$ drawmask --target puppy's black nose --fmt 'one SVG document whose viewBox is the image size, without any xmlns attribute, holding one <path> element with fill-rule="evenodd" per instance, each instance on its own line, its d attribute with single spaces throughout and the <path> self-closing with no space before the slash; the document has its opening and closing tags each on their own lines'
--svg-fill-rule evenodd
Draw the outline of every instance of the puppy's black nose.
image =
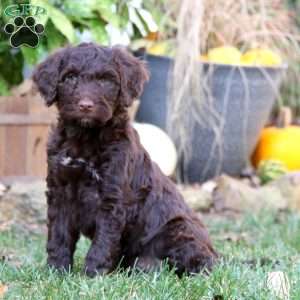
<svg viewBox="0 0 300 300">
<path fill-rule="evenodd" d="M 82 98 L 84 99 L 80 100 L 78 104 L 79 106 L 80 111 L 88 112 L 91 111 L 94 106 L 94 105 L 93 101 L 87 98 Z"/>
</svg>

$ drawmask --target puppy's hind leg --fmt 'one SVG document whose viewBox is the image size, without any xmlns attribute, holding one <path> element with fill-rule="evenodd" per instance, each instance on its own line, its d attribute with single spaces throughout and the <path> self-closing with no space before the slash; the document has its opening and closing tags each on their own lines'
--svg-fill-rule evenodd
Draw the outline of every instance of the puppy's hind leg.
<svg viewBox="0 0 300 300">
<path fill-rule="evenodd" d="M 187 242 L 178 243 L 166 251 L 166 255 L 170 266 L 175 268 L 177 274 L 182 275 L 183 273 L 192 274 L 200 273 L 202 271 L 206 273 L 211 271 L 217 257 L 215 253 L 210 250 L 206 245 L 202 245 L 195 241 L 185 241 Z"/>
<path fill-rule="evenodd" d="M 218 256 L 214 250 L 210 241 L 206 230 L 200 222 L 186 219 L 179 217 L 168 222 L 153 239 L 149 242 L 149 246 L 153 249 L 157 258 L 164 260 L 166 259 L 171 268 L 175 268 L 176 274 L 181 275 L 184 273 L 192 274 L 204 271 L 206 272 L 211 270 Z"/>
</svg>

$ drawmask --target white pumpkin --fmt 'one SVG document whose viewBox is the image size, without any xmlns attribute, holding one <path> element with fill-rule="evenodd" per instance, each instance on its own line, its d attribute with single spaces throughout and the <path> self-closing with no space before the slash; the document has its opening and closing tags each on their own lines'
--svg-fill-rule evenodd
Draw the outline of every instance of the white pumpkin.
<svg viewBox="0 0 300 300">
<path fill-rule="evenodd" d="M 280 271 L 275 271 L 277 272 L 268 272 L 267 277 L 267 286 L 274 294 L 274 295 L 280 299 L 285 300 L 289 300 L 290 298 L 290 285 L 289 280 L 287 276 L 284 272 Z"/>
<path fill-rule="evenodd" d="M 169 176 L 173 174 L 175 170 L 177 161 L 177 154 L 175 146 L 173 142 L 167 134 L 162 130 L 158 127 L 151 124 L 133 122 L 133 127 L 135 128 L 139 135 L 141 143 L 146 150 L 149 154 L 152 160 L 157 163 L 160 168 L 165 175 Z"/>
</svg>

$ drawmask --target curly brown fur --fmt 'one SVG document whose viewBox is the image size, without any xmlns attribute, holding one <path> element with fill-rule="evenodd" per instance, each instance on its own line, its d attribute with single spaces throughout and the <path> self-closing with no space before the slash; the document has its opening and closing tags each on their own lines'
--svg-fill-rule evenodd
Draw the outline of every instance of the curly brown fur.
<svg viewBox="0 0 300 300">
<path fill-rule="evenodd" d="M 48 145 L 48 174 L 47 178 L 48 190 L 48 237 L 47 248 L 49 265 L 61 270 L 71 268 L 76 244 L 81 233 L 90 238 L 92 243 L 86 257 L 84 270 L 89 276 L 111 272 L 121 260 L 123 266 L 132 266 L 136 263 L 146 269 L 166 258 L 171 266 L 176 268 L 177 274 L 198 272 L 204 268 L 210 269 L 217 257 L 204 226 L 194 213 L 188 208 L 172 181 L 163 174 L 142 146 L 136 132 L 129 123 L 127 109 L 135 98 L 141 94 L 144 82 L 149 78 L 144 64 L 139 60 L 117 46 L 112 48 L 98 46 L 94 44 L 82 44 L 76 47 L 65 48 L 51 56 L 36 69 L 33 78 L 48 105 L 56 104 L 59 111 L 58 125 L 52 131 Z"/>
</svg>

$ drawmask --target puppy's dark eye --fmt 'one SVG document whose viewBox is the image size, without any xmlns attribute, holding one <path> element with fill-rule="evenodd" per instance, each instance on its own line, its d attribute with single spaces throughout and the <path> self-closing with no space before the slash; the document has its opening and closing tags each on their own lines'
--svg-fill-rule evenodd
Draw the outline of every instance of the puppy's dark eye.
<svg viewBox="0 0 300 300">
<path fill-rule="evenodd" d="M 100 83 L 104 83 L 110 81 L 109 78 L 105 77 L 97 77 L 97 81 Z"/>
<path fill-rule="evenodd" d="M 77 76 L 75 74 L 71 73 L 69 74 L 68 74 L 64 77 L 63 81 L 74 82 L 78 81 L 77 80 Z"/>
</svg>

